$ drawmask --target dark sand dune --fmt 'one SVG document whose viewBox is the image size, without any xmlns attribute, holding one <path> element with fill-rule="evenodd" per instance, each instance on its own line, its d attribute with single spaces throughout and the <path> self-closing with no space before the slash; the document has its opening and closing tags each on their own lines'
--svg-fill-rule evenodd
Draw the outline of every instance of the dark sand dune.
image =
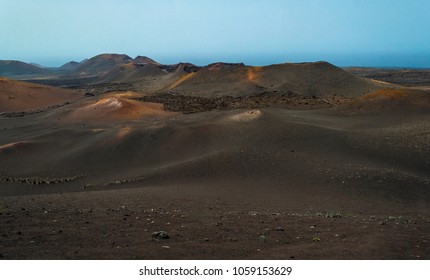
<svg viewBox="0 0 430 280">
<path fill-rule="evenodd" d="M 334 110 L 300 111 L 269 108 L 206 112 L 189 115 L 152 113 L 128 116 L 128 110 L 157 110 L 151 105 L 127 100 L 125 96 L 107 96 L 101 99 L 88 100 L 27 117 L 0 120 L 1 139 L 0 146 L 0 192 L 2 197 L 1 222 L 3 258 L 275 258 L 350 258 L 403 259 L 430 258 L 428 241 L 430 206 L 429 114 L 393 114 L 347 116 Z M 168 240 L 157 241 L 151 237 L 152 231 L 167 230 L 172 237 Z M 105 122 L 97 122 L 89 107 L 103 111 Z"/>
<path fill-rule="evenodd" d="M 95 101 L 88 101 L 80 107 L 75 104 L 23 119 L 18 118 L 1 122 L 17 128 L 4 130 L 1 142 L 4 160 L 0 167 L 5 174 L 28 176 L 47 176 L 69 170 L 82 170 L 88 178 L 76 185 L 78 190 L 87 183 L 102 186 L 112 180 L 137 176 L 179 179 L 216 179 L 221 180 L 251 177 L 279 180 L 286 180 L 293 176 L 298 178 L 318 180 L 317 164 L 321 169 L 327 162 L 346 168 L 342 162 L 346 161 L 355 166 L 372 166 L 377 169 L 389 165 L 398 168 L 403 167 L 416 175 L 424 173 L 428 167 L 426 136 L 428 115 L 411 117 L 398 123 L 401 116 L 396 117 L 385 115 L 386 119 L 375 116 L 344 117 L 322 112 L 295 111 L 276 109 L 235 110 L 224 112 L 211 112 L 187 115 L 168 114 L 155 105 L 147 104 L 116 97 L 108 97 Z M 407 134 L 420 128 L 423 133 L 401 146 Z M 390 136 L 391 145 L 381 146 L 386 136 Z M 30 127 L 17 136 L 20 124 Z M 56 120 L 52 123 L 43 120 L 47 117 Z M 22 161 L 26 154 L 34 159 Z M 31 122 L 40 124 L 31 129 Z M 379 143 L 372 152 L 372 143 Z M 409 145 L 414 148 L 402 151 Z M 390 155 L 390 160 L 380 159 Z M 39 167 L 32 164 L 37 159 Z"/>
</svg>

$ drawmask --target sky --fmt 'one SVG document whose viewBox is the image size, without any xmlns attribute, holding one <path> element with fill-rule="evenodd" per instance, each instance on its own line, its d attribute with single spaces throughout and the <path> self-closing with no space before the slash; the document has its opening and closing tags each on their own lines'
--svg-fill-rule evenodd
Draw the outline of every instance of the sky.
<svg viewBox="0 0 430 280">
<path fill-rule="evenodd" d="M 132 56 L 145 55 L 165 64 L 188 62 L 201 65 L 219 61 L 230 62 L 243 62 L 249 65 L 265 65 L 277 63 L 311 61 L 328 61 L 339 66 L 422 67 L 430 68 L 430 1 L 426 0 L 157 0 L 36 0 L 0 0 L 0 58 L 37 63 L 47 66 L 59 66 L 71 60 L 79 61 L 103 53 L 118 53 Z"/>
</svg>

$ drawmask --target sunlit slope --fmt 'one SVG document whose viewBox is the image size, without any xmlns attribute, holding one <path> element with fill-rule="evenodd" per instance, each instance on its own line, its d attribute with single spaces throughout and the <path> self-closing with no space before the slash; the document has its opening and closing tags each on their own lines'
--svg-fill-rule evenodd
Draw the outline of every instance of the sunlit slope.
<svg viewBox="0 0 430 280">
<path fill-rule="evenodd" d="M 53 105 L 61 104 L 68 101 L 79 98 L 81 94 L 73 91 L 52 87 L 17 81 L 4 78 L 0 78 L 0 112 L 9 111 L 28 110 L 32 110 Z"/>
</svg>

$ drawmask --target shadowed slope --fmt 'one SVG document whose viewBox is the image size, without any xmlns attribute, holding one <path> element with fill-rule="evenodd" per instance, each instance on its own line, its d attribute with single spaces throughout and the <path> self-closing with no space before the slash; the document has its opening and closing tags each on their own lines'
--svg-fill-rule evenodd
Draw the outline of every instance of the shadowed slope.
<svg viewBox="0 0 430 280">
<path fill-rule="evenodd" d="M 24 76 L 39 75 L 49 75 L 50 73 L 48 70 L 38 67 L 34 65 L 18 61 L 8 60 L 0 60 L 0 76 L 9 77 L 20 76 L 20 75 Z"/>
<path fill-rule="evenodd" d="M 317 63 L 285 64 L 274 65 L 263 67 L 244 66 L 243 64 L 228 64 L 218 63 L 207 66 L 192 74 L 185 74 L 169 87 L 174 92 L 186 95 L 195 95 L 207 97 L 216 97 L 228 95 L 235 96 L 240 96 L 256 94 L 264 92 L 292 92 L 299 95 L 320 97 L 333 96 L 355 97 L 373 91 L 383 86 L 368 80 L 357 77 L 337 67 L 325 62 L 319 62 Z"/>
<path fill-rule="evenodd" d="M 125 64 L 121 64 L 116 66 L 98 79 L 96 83 L 130 83 L 137 82 L 140 80 L 146 80 L 151 79 L 165 75 L 166 71 L 162 70 L 158 65 L 149 63 L 139 64 L 130 62 Z"/>
</svg>

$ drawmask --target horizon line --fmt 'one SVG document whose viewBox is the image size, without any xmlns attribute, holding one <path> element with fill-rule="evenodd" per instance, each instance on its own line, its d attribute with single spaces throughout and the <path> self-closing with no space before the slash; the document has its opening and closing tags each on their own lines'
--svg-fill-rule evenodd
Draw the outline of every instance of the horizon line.
<svg viewBox="0 0 430 280">
<path fill-rule="evenodd" d="M 430 69 L 430 64 L 421 66 L 419 63 L 405 63 L 401 64 L 391 63 L 393 64 L 384 63 L 376 64 L 359 62 L 355 63 L 337 63 L 329 59 L 325 59 L 323 54 L 321 59 L 316 58 L 312 59 L 292 59 L 294 55 L 292 55 L 287 59 L 283 60 L 277 59 L 273 62 L 265 63 L 246 63 L 243 59 L 237 60 L 228 59 L 224 60 L 214 60 L 210 62 L 190 62 L 194 60 L 201 61 L 211 61 L 204 56 L 193 59 L 187 59 L 172 63 L 166 62 L 159 62 L 162 60 L 172 60 L 172 56 L 159 59 L 155 59 L 150 56 L 137 54 L 134 58 L 126 53 L 108 52 L 103 52 L 90 57 L 84 58 L 79 61 L 72 59 L 65 58 L 62 62 L 49 65 L 51 63 L 40 63 L 32 59 L 19 59 L 15 58 L 11 59 L 0 59 L 0 61 L 15 61 L 29 64 L 47 69 L 52 68 L 59 68 L 64 65 L 71 62 L 83 63 L 85 61 L 101 55 L 124 55 L 134 59 L 138 57 L 146 57 L 155 61 L 163 65 L 173 65 L 181 63 L 189 63 L 199 67 L 204 67 L 216 63 L 224 63 L 243 64 L 246 66 L 266 66 L 291 63 L 292 64 L 325 62 L 329 63 L 340 68 L 365 68 L 388 69 Z M 381 58 L 389 56 L 395 56 L 399 57 L 399 54 L 386 54 L 382 55 L 372 54 L 357 54 L 361 56 L 371 56 Z M 350 55 L 340 54 L 338 59 L 342 60 L 341 57 L 346 57 L 350 59 L 357 56 L 352 54 Z M 251 55 L 248 59 L 261 59 L 265 56 L 259 55 Z M 58 61 L 60 60 L 53 57 L 51 58 L 45 58 L 45 60 Z M 411 56 L 408 54 L 403 54 L 402 57 Z M 305 55 L 295 55 L 298 56 L 307 56 Z M 426 56 L 421 54 L 418 56 Z M 274 56 L 266 56 L 269 58 Z M 416 57 L 419 54 L 415 54 Z"/>
</svg>

